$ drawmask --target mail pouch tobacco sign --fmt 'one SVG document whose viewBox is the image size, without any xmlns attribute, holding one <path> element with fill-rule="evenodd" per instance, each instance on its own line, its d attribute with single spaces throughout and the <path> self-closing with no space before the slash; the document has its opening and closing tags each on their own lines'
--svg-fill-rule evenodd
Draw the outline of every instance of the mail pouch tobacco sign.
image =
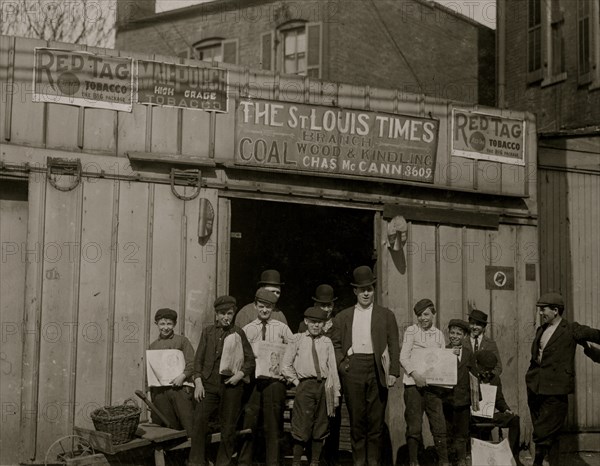
<svg viewBox="0 0 600 466">
<path fill-rule="evenodd" d="M 132 108 L 133 94 L 133 62 L 131 58 L 125 58 L 91 54 L 91 53 L 44 48 L 35 48 L 35 57 L 34 90 L 33 102 L 47 102 L 124 111 L 130 112 Z"/>
<path fill-rule="evenodd" d="M 324 174 L 355 175 L 378 178 L 433 183 L 438 139 L 438 120 L 411 116 L 360 111 L 318 106 L 258 100 L 241 100 L 237 109 L 235 163 L 241 165 L 296 171 L 317 172 Z"/>
<path fill-rule="evenodd" d="M 220 112 L 227 112 L 228 99 L 227 94 L 227 70 L 215 68 L 190 66 L 140 60 L 137 63 L 138 85 L 137 102 L 143 104 Z"/>
</svg>

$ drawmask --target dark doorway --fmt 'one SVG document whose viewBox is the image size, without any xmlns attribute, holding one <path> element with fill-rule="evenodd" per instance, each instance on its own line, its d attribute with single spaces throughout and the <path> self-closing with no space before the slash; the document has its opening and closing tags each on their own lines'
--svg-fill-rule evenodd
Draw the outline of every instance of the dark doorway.
<svg viewBox="0 0 600 466">
<path fill-rule="evenodd" d="M 292 331 L 296 332 L 303 315 L 304 310 L 312 304 L 311 298 L 316 287 L 323 282 L 334 286 L 337 298 L 335 312 L 355 303 L 355 298 L 351 287 L 352 271 L 357 265 L 374 265 L 374 247 L 373 234 L 374 212 L 365 210 L 277 202 L 232 199 L 230 278 L 230 293 L 238 299 L 240 307 L 252 301 L 261 272 L 266 269 L 275 269 L 279 271 L 285 284 L 282 288 L 282 295 L 278 305 L 284 312 Z"/>
</svg>

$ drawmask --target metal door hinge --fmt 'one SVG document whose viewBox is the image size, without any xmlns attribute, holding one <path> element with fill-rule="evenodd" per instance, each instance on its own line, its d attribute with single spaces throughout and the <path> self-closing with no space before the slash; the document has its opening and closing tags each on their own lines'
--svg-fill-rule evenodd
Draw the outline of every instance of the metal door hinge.
<svg viewBox="0 0 600 466">
<path fill-rule="evenodd" d="M 53 187 L 61 191 L 70 191 L 77 187 L 81 181 L 82 168 L 80 159 L 73 159 L 75 160 L 51 157 L 47 157 L 47 171 L 48 180 Z M 70 184 L 65 186 L 61 186 L 57 183 L 61 176 L 75 177 Z"/>
<path fill-rule="evenodd" d="M 182 200 L 186 201 L 194 199 L 199 195 L 201 187 L 201 171 L 197 169 L 181 170 L 171 168 L 170 180 L 171 190 L 176 197 Z M 197 189 L 188 196 L 178 193 L 175 187 L 176 185 L 183 186 L 191 186 Z"/>
</svg>

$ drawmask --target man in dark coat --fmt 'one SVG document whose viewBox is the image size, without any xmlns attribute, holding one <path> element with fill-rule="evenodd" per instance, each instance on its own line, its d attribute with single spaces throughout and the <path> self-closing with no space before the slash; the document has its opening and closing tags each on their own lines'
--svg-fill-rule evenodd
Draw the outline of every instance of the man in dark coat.
<svg viewBox="0 0 600 466">
<path fill-rule="evenodd" d="M 388 395 L 388 388 L 394 385 L 400 373 L 399 354 L 399 334 L 395 316 L 390 310 L 374 304 L 374 284 L 376 280 L 370 267 L 362 266 L 354 269 L 352 286 L 357 297 L 357 304 L 340 312 L 334 319 L 332 338 L 344 394 L 349 413 L 351 429 L 351 437 L 354 465 L 379 465 L 385 413 Z M 382 357 L 387 347 L 389 355 L 389 369 L 383 366 Z"/>
<path fill-rule="evenodd" d="M 568 411 L 568 395 L 574 392 L 575 353 L 577 345 L 587 342 L 600 343 L 600 330 L 573 322 L 569 322 L 563 318 L 564 308 L 564 299 L 559 293 L 546 293 L 541 296 L 537 302 L 542 324 L 537 330 L 532 346 L 530 366 L 526 374 L 528 400 L 533 426 L 533 438 L 535 446 L 534 466 L 540 466 L 547 454 L 550 466 L 557 466 L 559 459 L 559 435 Z"/>
</svg>

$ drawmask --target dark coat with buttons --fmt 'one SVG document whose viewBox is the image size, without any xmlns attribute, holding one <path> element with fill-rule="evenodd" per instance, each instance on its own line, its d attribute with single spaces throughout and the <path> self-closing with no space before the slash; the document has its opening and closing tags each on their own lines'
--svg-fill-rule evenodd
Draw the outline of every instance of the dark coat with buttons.
<svg viewBox="0 0 600 466">
<path fill-rule="evenodd" d="M 457 357 L 457 384 L 450 390 L 446 390 L 448 392 L 444 398 L 444 402 L 456 407 L 466 406 L 471 404 L 470 395 L 470 372 L 474 372 L 475 368 L 475 362 L 473 353 L 469 344 L 463 341 L 462 346 L 462 355 L 459 361 Z M 451 349 L 453 345 L 449 344 L 445 347 Z"/>
<path fill-rule="evenodd" d="M 546 345 L 543 352 L 541 362 L 538 362 L 538 353 L 540 346 L 540 339 L 548 324 L 543 325 L 537 329 L 536 335 L 532 345 L 530 366 L 526 374 L 526 380 L 527 388 L 532 392 L 539 395 L 566 395 L 574 392 L 574 383 L 575 367 L 574 358 L 577 345 L 586 342 L 600 343 L 600 330 L 596 329 L 574 322 L 568 322 L 563 318 Z"/>
<path fill-rule="evenodd" d="M 195 355 L 194 364 L 194 380 L 200 376 L 204 384 L 210 379 L 214 372 L 218 373 L 223 347 L 223 342 L 227 336 L 233 333 L 240 335 L 242 343 L 244 355 L 244 362 L 241 369 L 246 378 L 254 375 L 255 367 L 255 357 L 251 346 L 244 332 L 238 327 L 234 325 L 225 330 L 215 325 L 210 325 L 203 332 Z"/>
</svg>

